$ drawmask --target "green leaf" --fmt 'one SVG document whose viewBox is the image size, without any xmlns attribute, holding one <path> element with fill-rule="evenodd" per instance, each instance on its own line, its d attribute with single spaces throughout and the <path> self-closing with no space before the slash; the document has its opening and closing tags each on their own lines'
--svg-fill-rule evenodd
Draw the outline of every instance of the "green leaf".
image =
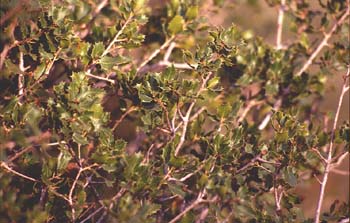
<svg viewBox="0 0 350 223">
<path fill-rule="evenodd" d="M 67 166 L 72 157 L 70 153 L 63 147 L 60 152 L 59 157 L 58 155 L 57 166 L 57 171 L 59 172 L 65 169 Z"/>
<path fill-rule="evenodd" d="M 72 137 L 73 141 L 74 141 L 79 144 L 84 145 L 88 144 L 88 142 L 85 136 L 84 138 L 81 134 L 75 133 L 74 132 Z"/>
<path fill-rule="evenodd" d="M 195 19 L 197 17 L 198 13 L 198 6 L 192 6 L 188 8 L 186 12 L 186 18 L 190 20 Z"/>
<path fill-rule="evenodd" d="M 174 195 L 178 195 L 183 198 L 185 197 L 186 193 L 182 190 L 181 186 L 174 183 L 168 182 L 168 186 L 170 190 Z"/>
<path fill-rule="evenodd" d="M 184 21 L 184 20 L 181 15 L 176 15 L 170 22 L 168 27 L 168 31 L 169 30 L 171 34 L 176 34 L 182 31 L 183 31 Z"/>
<path fill-rule="evenodd" d="M 110 70 L 116 66 L 122 65 L 126 64 L 130 62 L 130 59 L 119 55 L 115 57 L 106 56 L 102 57 L 99 63 L 101 65 L 102 69 L 106 70 Z"/>
<path fill-rule="evenodd" d="M 100 57 L 103 53 L 105 49 L 105 47 L 102 42 L 97 42 L 94 46 L 92 52 L 91 56 L 92 56 L 93 59 L 96 59 Z"/>
<path fill-rule="evenodd" d="M 297 177 L 293 172 L 293 167 L 288 166 L 283 172 L 283 174 L 284 178 L 289 185 L 293 187 L 295 187 L 297 184 Z"/>
<path fill-rule="evenodd" d="M 34 79 L 37 80 L 40 78 L 45 71 L 46 69 L 46 65 L 44 62 L 38 66 L 34 72 Z"/>
<path fill-rule="evenodd" d="M 281 132 L 277 132 L 275 138 L 277 142 L 281 143 L 286 142 L 289 138 L 288 133 L 287 131 L 283 131 Z"/>
<path fill-rule="evenodd" d="M 208 83 L 208 87 L 209 89 L 213 89 L 219 82 L 220 81 L 220 77 L 215 77 L 211 79 Z"/>
<path fill-rule="evenodd" d="M 153 99 L 149 96 L 145 95 L 147 94 L 139 93 L 139 97 L 141 101 L 141 102 L 145 103 L 149 103 L 153 101 Z"/>
</svg>

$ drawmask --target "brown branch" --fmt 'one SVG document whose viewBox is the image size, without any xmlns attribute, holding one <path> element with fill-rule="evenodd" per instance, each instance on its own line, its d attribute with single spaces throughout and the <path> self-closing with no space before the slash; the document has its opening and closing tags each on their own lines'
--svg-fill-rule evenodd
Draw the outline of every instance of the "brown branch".
<svg viewBox="0 0 350 223">
<path fill-rule="evenodd" d="M 347 84 L 350 72 L 350 67 L 348 67 L 348 72 L 347 70 L 346 78 L 343 85 L 341 94 L 340 95 L 338 105 L 335 116 L 334 121 L 333 128 L 331 134 L 330 144 L 329 144 L 327 160 L 324 173 L 323 178 L 321 182 L 320 194 L 319 195 L 317 207 L 315 215 L 315 223 L 319 223 L 320 222 L 320 218 L 324 197 L 325 193 L 325 189 L 328 181 L 328 177 L 331 170 L 332 164 L 332 159 L 334 142 L 335 134 L 337 128 L 337 124 L 339 117 L 341 107 L 345 93 L 349 90 L 349 88 L 348 84 Z M 348 4 L 348 8 L 347 12 L 349 12 L 349 6 Z"/>
</svg>

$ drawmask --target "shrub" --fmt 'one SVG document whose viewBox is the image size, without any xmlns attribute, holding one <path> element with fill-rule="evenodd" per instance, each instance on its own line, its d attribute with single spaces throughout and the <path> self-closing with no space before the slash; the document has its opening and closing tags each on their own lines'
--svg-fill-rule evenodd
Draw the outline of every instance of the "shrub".
<svg viewBox="0 0 350 223">
<path fill-rule="evenodd" d="M 0 114 L 1 165 L 0 180 L 0 214 L 3 222 L 257 222 L 316 222 L 349 219 L 349 204 L 334 202 L 329 211 L 321 213 L 325 189 L 329 174 L 348 156 L 350 136 L 349 122 L 338 123 L 340 109 L 343 97 L 349 89 L 349 1 L 330 0 L 320 1 L 317 9 L 310 7 L 307 1 L 267 1 L 270 6 L 279 9 L 276 46 L 234 25 L 224 28 L 212 27 L 200 13 L 202 1 L 170 0 L 157 11 L 152 11 L 144 0 L 102 0 L 6 1 L 1 2 L 1 32 L 0 83 L 1 87 Z M 332 129 L 328 129 L 318 108 L 327 80 L 340 71 L 344 76 L 344 84 L 335 113 Z M 316 175 L 322 175 L 317 209 L 313 219 L 305 219 L 299 206 L 301 199 L 292 191 L 301 182 L 309 180 Z M 288 46 L 281 40 L 284 14 L 289 17 L 293 40 Z M 225 1 L 213 1 L 219 5 L 226 5 Z"/>
</svg>

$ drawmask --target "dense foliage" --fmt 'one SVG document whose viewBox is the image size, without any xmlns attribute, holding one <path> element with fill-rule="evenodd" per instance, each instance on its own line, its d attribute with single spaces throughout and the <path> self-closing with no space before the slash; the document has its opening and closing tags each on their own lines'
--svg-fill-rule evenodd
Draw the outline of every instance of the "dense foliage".
<svg viewBox="0 0 350 223">
<path fill-rule="evenodd" d="M 303 212 L 298 206 L 302 200 L 292 191 L 300 182 L 319 176 L 322 190 L 326 183 L 328 174 L 348 154 L 350 137 L 349 122 L 337 124 L 339 110 L 335 108 L 335 128 L 327 128 L 327 116 L 318 112 L 318 105 L 323 96 L 325 83 L 335 75 L 344 75 L 343 95 L 348 90 L 349 42 L 349 2 L 340 0 L 321 0 L 316 8 L 311 8 L 306 0 L 266 1 L 270 6 L 280 10 L 290 21 L 291 41 L 287 46 L 279 39 L 276 46 L 234 25 L 226 28 L 211 27 L 201 12 L 201 5 L 207 1 L 191 0 L 173 0 L 162 3 L 158 9 L 150 8 L 146 0 L 71 0 L 33 1 L 1 0 L 0 115 L 0 155 L 1 161 L 0 184 L 0 222 L 282 222 L 309 222 L 314 220 L 304 218 Z M 339 221 L 349 217 L 349 203 L 334 202 L 330 210 L 319 216 L 325 221 Z M 213 1 L 214 8 L 226 5 L 225 1 Z"/>
</svg>

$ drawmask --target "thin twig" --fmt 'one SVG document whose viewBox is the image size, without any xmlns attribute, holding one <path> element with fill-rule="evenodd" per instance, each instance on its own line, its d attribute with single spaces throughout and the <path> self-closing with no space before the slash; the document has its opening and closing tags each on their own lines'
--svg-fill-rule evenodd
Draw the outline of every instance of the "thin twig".
<svg viewBox="0 0 350 223">
<path fill-rule="evenodd" d="M 158 65 L 163 66 L 169 67 L 174 66 L 174 68 L 178 69 L 191 70 L 196 69 L 198 65 L 194 64 L 188 65 L 190 64 L 184 63 L 175 63 L 167 61 L 160 61 L 158 64 Z"/>
<path fill-rule="evenodd" d="M 115 80 L 114 80 L 107 78 L 98 76 L 91 74 L 91 70 L 90 69 L 86 72 L 86 76 L 100 80 L 106 81 L 111 83 L 114 84 L 115 84 Z"/>
<path fill-rule="evenodd" d="M 175 36 L 173 36 L 170 38 L 162 44 L 160 48 L 156 49 L 148 58 L 141 63 L 137 69 L 137 73 L 141 73 L 139 72 L 152 60 L 163 50 L 169 46 L 172 42 L 174 40 Z"/>
<path fill-rule="evenodd" d="M 349 15 L 349 4 L 348 7 L 346 11 L 341 17 L 338 21 L 335 22 L 335 23 L 329 32 L 325 34 L 323 39 L 315 50 L 311 55 L 303 66 L 296 74 L 296 76 L 300 76 L 307 70 L 314 60 L 324 47 L 328 45 L 328 42 L 337 29 L 346 19 Z"/>
<path fill-rule="evenodd" d="M 322 182 L 321 181 L 316 174 L 313 174 L 313 175 L 320 185 L 322 185 Z"/>
<path fill-rule="evenodd" d="M 55 189 L 50 186 L 48 188 L 49 191 L 58 197 L 62 198 L 64 200 L 69 203 L 69 199 L 65 196 L 64 195 L 59 193 L 56 191 L 55 190 Z"/>
<path fill-rule="evenodd" d="M 252 101 L 249 101 L 247 105 L 242 112 L 243 113 L 239 116 L 238 123 L 242 122 L 249 112 L 253 107 L 258 105 L 262 103 L 263 102 L 259 102 L 255 100 L 250 100 Z"/>
<path fill-rule="evenodd" d="M 97 214 L 103 209 L 105 209 L 104 205 L 103 207 L 102 205 L 101 207 L 97 209 L 92 213 L 85 218 L 81 221 L 79 222 L 82 223 L 83 223 L 89 220 Z"/>
<path fill-rule="evenodd" d="M 27 147 L 23 149 L 10 158 L 8 159 L 6 163 L 8 163 L 12 162 L 18 158 L 23 154 L 32 149 L 34 148 L 30 146 L 28 147 Z"/>
<path fill-rule="evenodd" d="M 80 176 L 82 171 L 81 167 L 78 172 L 71 188 L 68 196 L 68 200 L 71 207 L 72 217 L 73 220 L 75 220 L 75 210 L 73 202 L 73 198 L 72 197 L 75 187 Z"/>
<path fill-rule="evenodd" d="M 321 154 L 319 150 L 315 148 L 311 148 L 311 150 L 315 152 L 323 163 L 326 164 L 327 162 L 326 158 Z"/>
<path fill-rule="evenodd" d="M 138 109 L 136 108 L 138 107 L 132 106 L 120 117 L 121 118 L 117 120 L 112 128 L 112 131 L 116 131 L 115 130 L 125 118 L 125 117 L 131 113 L 132 112 Z"/>
<path fill-rule="evenodd" d="M 102 223 L 105 218 L 107 215 L 109 210 L 110 211 L 113 207 L 115 202 L 117 202 L 123 195 L 127 190 L 125 188 L 121 188 L 118 192 L 111 200 L 111 202 L 107 210 L 106 208 L 104 212 L 101 216 L 97 221 L 97 223 Z"/>
<path fill-rule="evenodd" d="M 102 53 L 101 57 L 103 57 L 109 53 L 111 48 L 115 43 L 118 39 L 119 37 L 123 32 L 126 27 L 130 22 L 133 17 L 133 13 L 131 12 L 128 18 L 124 24 L 121 28 L 117 33 L 114 38 L 110 43 L 103 53 Z"/>
<path fill-rule="evenodd" d="M 167 50 L 164 55 L 163 60 L 164 61 L 169 61 L 169 59 L 173 50 L 176 46 L 176 43 L 175 42 L 171 42 Z"/>
<path fill-rule="evenodd" d="M 1 161 L 0 166 L 1 167 L 2 167 L 8 171 L 18 176 L 31 181 L 35 182 L 39 182 L 39 181 L 31 177 L 25 175 L 14 170 L 8 166 L 5 162 Z"/>
<path fill-rule="evenodd" d="M 24 63 L 23 54 L 24 53 L 20 52 L 19 61 L 19 68 L 21 72 L 18 75 L 18 97 L 20 98 L 18 102 L 19 102 L 19 105 L 22 105 L 23 98 L 24 92 L 24 74 L 30 67 L 31 66 L 25 67 L 24 68 Z"/>
<path fill-rule="evenodd" d="M 279 213 L 281 211 L 280 198 L 281 195 L 278 195 L 277 179 L 277 173 L 275 173 L 273 177 L 273 184 L 274 196 L 276 208 L 276 213 Z"/>
<path fill-rule="evenodd" d="M 350 219 L 349 218 L 346 218 L 341 220 L 337 223 L 349 223 Z"/>
<path fill-rule="evenodd" d="M 347 151 L 345 152 L 342 154 L 341 154 L 337 157 L 333 158 L 333 159 L 332 163 L 334 160 L 337 160 L 337 162 L 332 164 L 332 168 L 339 166 L 347 156 L 348 154 L 349 156 L 349 152 Z"/>
<path fill-rule="evenodd" d="M 349 90 L 348 84 L 347 84 L 350 71 L 350 67 L 348 67 L 346 78 L 343 85 L 341 94 L 340 95 L 338 105 L 335 116 L 334 121 L 328 152 L 327 161 L 323 177 L 321 184 L 320 194 L 319 195 L 317 207 L 315 217 L 315 223 L 319 223 L 320 222 L 320 218 L 324 197 L 325 193 L 325 189 L 328 181 L 328 177 L 331 169 L 332 163 L 333 148 L 336 129 L 337 129 L 337 124 L 339 117 L 341 107 L 345 93 Z"/>
<path fill-rule="evenodd" d="M 246 169 L 248 168 L 255 163 L 260 156 L 260 154 L 256 156 L 246 164 L 242 167 L 236 171 L 236 174 L 240 173 Z"/>
<path fill-rule="evenodd" d="M 332 168 L 330 171 L 330 172 L 341 175 L 346 175 L 344 176 L 350 175 L 350 172 L 348 171 L 341 170 Z"/>
<path fill-rule="evenodd" d="M 276 48 L 278 49 L 282 49 L 283 47 L 282 40 L 283 22 L 284 17 L 285 5 L 286 1 L 285 0 L 281 0 L 281 2 L 278 13 L 277 31 L 276 42 Z"/>
<path fill-rule="evenodd" d="M 200 204 L 204 202 L 203 198 L 205 195 L 205 191 L 201 191 L 198 195 L 198 196 L 194 202 L 193 201 L 191 205 L 190 205 L 183 211 L 171 220 L 169 223 L 174 223 L 181 219 L 182 217 L 183 216 L 190 211 L 196 207 Z"/>
<path fill-rule="evenodd" d="M 261 130 L 265 129 L 271 118 L 273 114 L 273 113 L 271 110 L 265 117 L 261 123 L 258 127 L 259 130 Z M 278 111 L 280 108 L 282 104 L 282 100 L 280 97 L 275 103 L 273 109 L 274 111 Z"/>
<path fill-rule="evenodd" d="M 8 20 L 12 17 L 19 14 L 23 10 L 27 7 L 26 6 L 29 2 L 22 0 L 17 3 L 17 5 L 10 10 L 9 11 L 5 11 L 6 13 L 1 16 L 0 21 L 0 26 L 1 26 Z"/>
<path fill-rule="evenodd" d="M 178 111 L 180 116 L 182 119 L 183 120 L 182 133 L 180 137 L 180 140 L 175 150 L 175 156 L 179 156 L 178 155 L 185 141 L 185 137 L 187 132 L 188 125 L 190 120 L 192 110 L 194 107 L 196 103 L 196 100 L 194 100 L 190 105 L 187 111 L 185 116 L 182 115 L 180 110 Z M 198 97 L 205 88 L 206 85 L 212 74 L 213 73 L 209 73 L 206 78 L 204 78 L 201 86 L 196 95 Z"/>
</svg>

